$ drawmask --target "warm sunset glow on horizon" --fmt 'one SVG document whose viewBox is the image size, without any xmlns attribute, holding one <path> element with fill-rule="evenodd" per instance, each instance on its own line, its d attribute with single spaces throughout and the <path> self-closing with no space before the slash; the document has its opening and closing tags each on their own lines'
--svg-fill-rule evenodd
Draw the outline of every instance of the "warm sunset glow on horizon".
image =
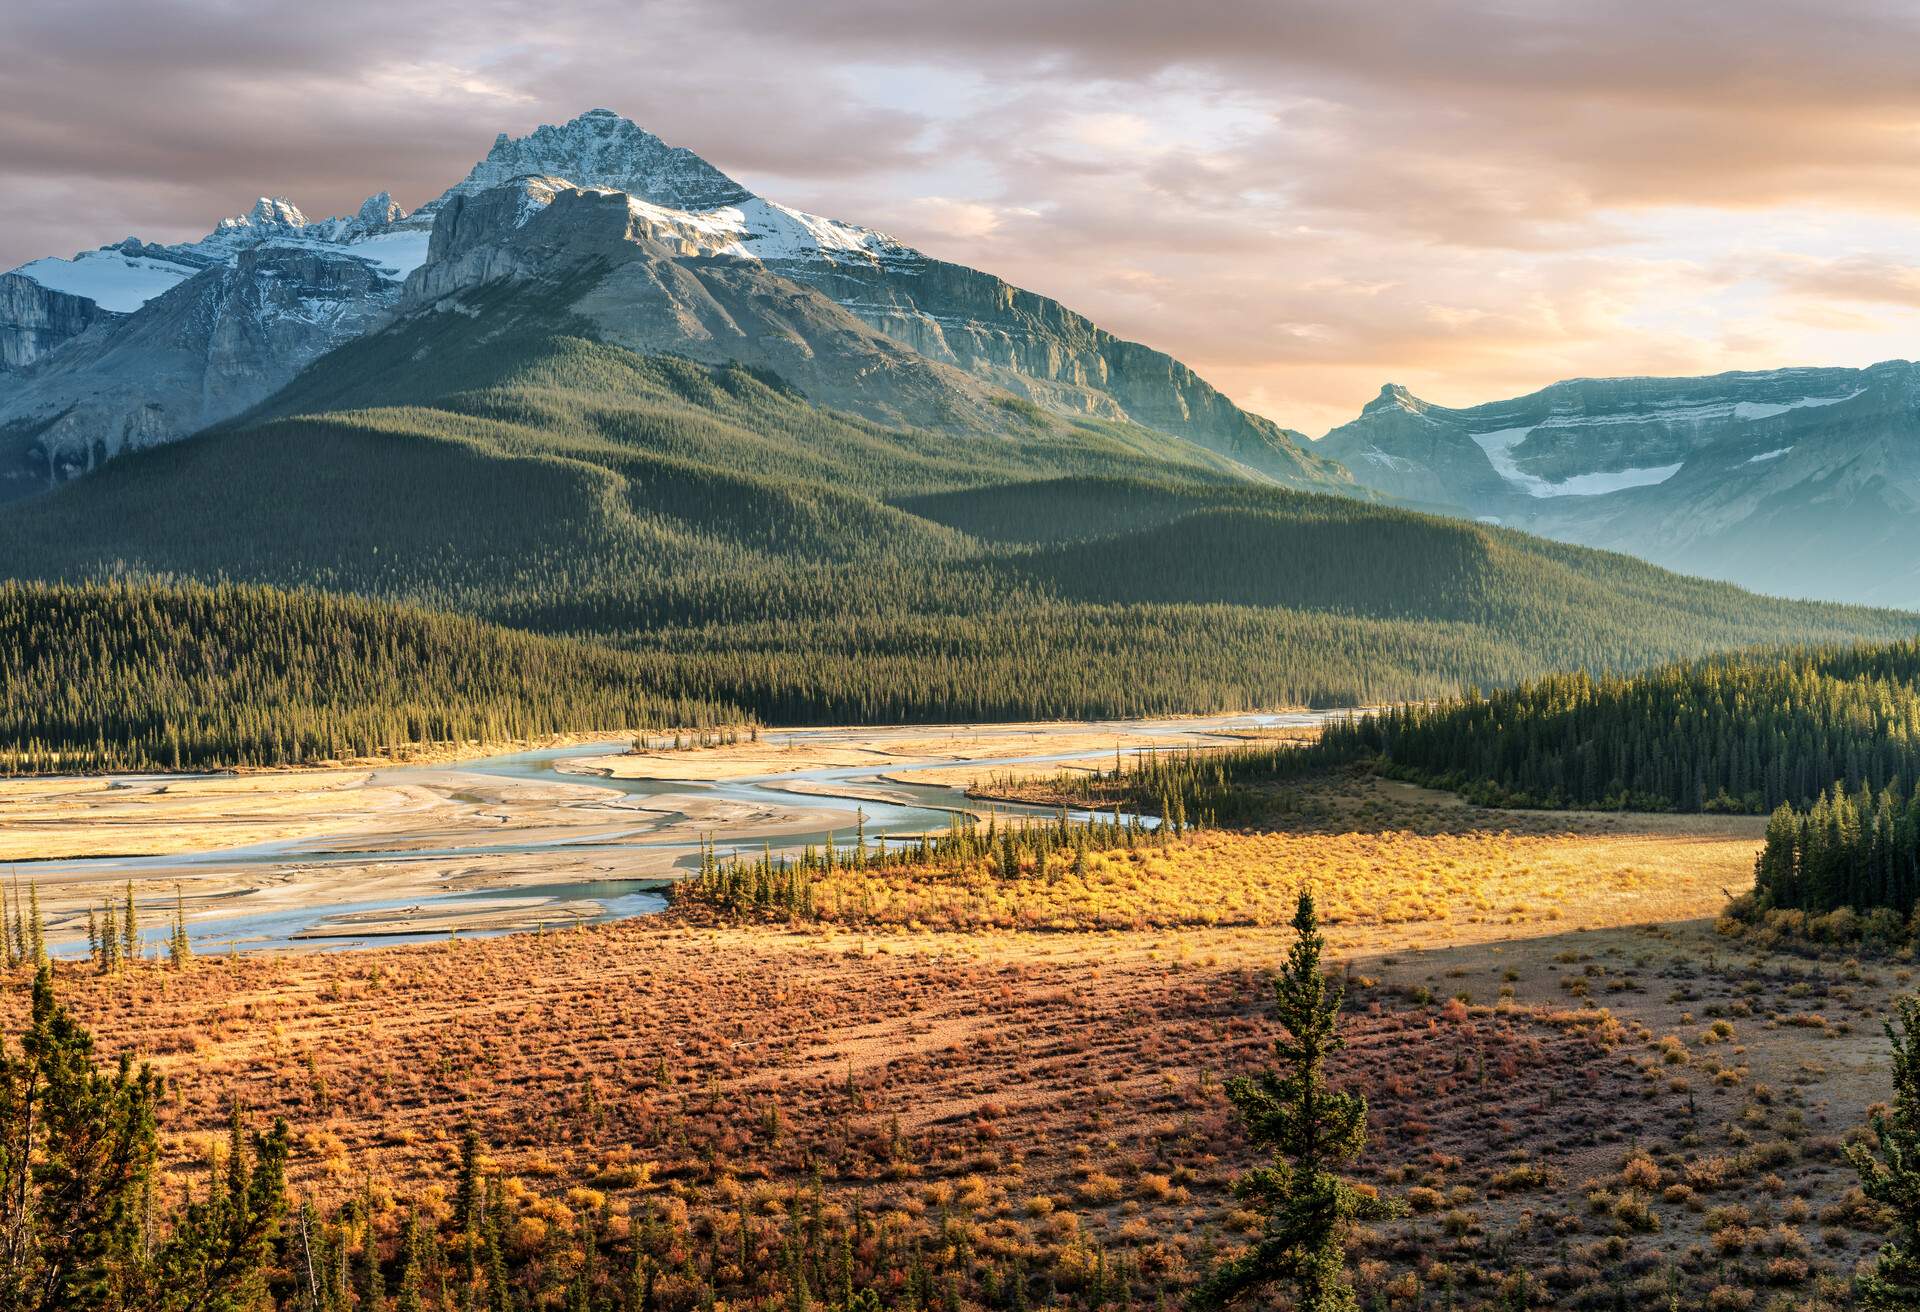
<svg viewBox="0 0 1920 1312">
<path fill-rule="evenodd" d="M 604 104 L 778 200 L 889 231 L 929 253 L 987 269 L 1184 359 L 1245 405 L 1315 435 L 1350 417 L 1389 380 L 1442 403 L 1469 404 L 1524 392 L 1562 377 L 1864 363 L 1920 353 L 1919 9 L 1906 4 L 1722 3 L 1204 3 L 896 4 L 877 0 L 535 3 L 487 0 L 457 9 L 348 0 L 326 6 L 29 2 L 9 15 L 10 59 L 0 129 L 0 268 L 137 235 L 158 241 L 196 237 L 261 194 L 286 194 L 311 216 L 347 212 L 382 188 L 413 207 L 457 180 L 494 140 Z"/>
</svg>

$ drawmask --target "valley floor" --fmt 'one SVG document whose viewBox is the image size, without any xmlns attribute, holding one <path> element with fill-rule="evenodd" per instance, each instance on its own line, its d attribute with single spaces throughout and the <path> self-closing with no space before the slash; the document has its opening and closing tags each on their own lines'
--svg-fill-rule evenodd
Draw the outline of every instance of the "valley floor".
<svg viewBox="0 0 1920 1312">
<path fill-rule="evenodd" d="M 110 1053 L 131 1048 L 179 1079 L 163 1123 L 175 1161 L 190 1164 L 219 1132 L 232 1099 L 296 1125 L 298 1188 L 339 1198 L 376 1178 L 381 1199 L 443 1196 L 467 1119 L 479 1124 L 527 1222 L 558 1227 L 581 1208 L 722 1223 L 744 1207 L 774 1216 L 817 1182 L 832 1202 L 917 1234 L 960 1221 L 980 1254 L 1012 1254 L 1070 1291 L 1105 1257 L 1124 1255 L 1135 1281 L 1175 1289 L 1247 1224 L 1224 1186 L 1248 1161 L 1220 1090 L 1223 1078 L 1261 1063 L 1272 1035 L 1263 981 L 1291 938 L 1279 923 L 1076 931 L 704 924 L 678 915 L 574 931 L 330 955 L 261 955 L 106 978 L 63 970 L 61 988 Z M 1349 972 L 1349 1045 L 1336 1076 L 1369 1096 L 1374 1134 L 1361 1177 L 1408 1199 L 1414 1213 L 1361 1237 L 1362 1294 L 1407 1309 L 1450 1288 L 1465 1307 L 1510 1297 L 1523 1279 L 1541 1304 L 1651 1306 L 1684 1287 L 1686 1306 L 1747 1307 L 1779 1290 L 1803 1301 L 1845 1277 L 1878 1240 L 1838 1152 L 1888 1079 L 1878 1018 L 1911 977 L 1906 965 L 1757 955 L 1712 930 L 1726 890 L 1746 887 L 1760 834 L 1756 820 L 1483 812 L 1399 786 L 1355 779 L 1314 793 L 1310 821 L 1279 837 L 1206 834 L 1165 851 L 1165 880 L 1225 868 L 1248 906 L 1314 877 L 1333 911 L 1329 951 Z M 1479 844 L 1473 865 L 1435 883 L 1430 872 L 1464 860 L 1460 843 Z M 1420 895 L 1397 912 L 1383 892 L 1408 879 Z"/>
<path fill-rule="evenodd" d="M 754 741 L 677 751 L 666 738 L 629 752 L 624 741 L 552 740 L 533 752 L 497 756 L 477 745 L 460 752 L 447 745 L 416 763 L 234 773 L 0 779 L 0 866 L 36 886 L 53 940 L 82 943 L 88 910 L 122 896 L 130 878 L 150 929 L 179 902 L 190 926 L 259 925 L 265 918 L 323 916 L 327 908 L 346 903 L 361 909 L 320 931 L 346 939 L 561 926 L 599 914 L 596 901 L 516 899 L 513 905 L 448 899 L 564 883 L 671 879 L 695 862 L 703 838 L 750 846 L 836 831 L 850 838 L 862 802 L 913 803 L 895 784 L 965 785 L 1007 762 L 1039 757 L 1048 772 L 1079 759 L 1109 760 L 1114 752 L 1230 741 L 1235 733 L 1217 717 L 1145 721 L 768 730 Z M 595 778 L 647 782 L 644 791 L 613 791 Z M 709 786 L 753 780 L 766 788 L 715 790 Z M 860 780 L 801 777 L 852 770 Z M 945 804 L 967 806 L 957 792 Z"/>
</svg>

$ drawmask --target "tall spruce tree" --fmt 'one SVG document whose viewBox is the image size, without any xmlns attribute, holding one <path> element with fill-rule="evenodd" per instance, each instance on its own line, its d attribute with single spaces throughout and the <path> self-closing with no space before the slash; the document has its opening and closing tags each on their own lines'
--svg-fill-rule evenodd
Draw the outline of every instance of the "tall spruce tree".
<svg viewBox="0 0 1920 1312">
<path fill-rule="evenodd" d="M 111 898 L 103 899 L 101 921 L 98 940 L 99 952 L 96 963 L 98 971 L 104 975 L 118 969 L 120 942 L 117 916 Z"/>
<path fill-rule="evenodd" d="M 129 966 L 139 961 L 142 954 L 142 947 L 133 884 L 130 879 L 126 882 L 124 896 L 124 909 L 121 928 L 122 935 L 121 960 Z"/>
<path fill-rule="evenodd" d="M 1396 1205 L 1339 1177 L 1336 1168 L 1357 1158 L 1365 1144 L 1367 1108 L 1362 1095 L 1327 1088 L 1325 1062 L 1344 1045 L 1338 1029 L 1344 989 L 1327 981 L 1320 964 L 1324 945 L 1311 892 L 1301 891 L 1293 923 L 1296 939 L 1284 969 L 1274 981 L 1275 1015 L 1284 1031 L 1273 1043 L 1276 1066 L 1230 1080 L 1225 1090 L 1254 1146 L 1268 1154 L 1268 1163 L 1235 1180 L 1234 1192 L 1265 1219 L 1261 1236 L 1251 1248 L 1218 1264 L 1192 1293 L 1191 1306 L 1204 1311 L 1225 1307 L 1278 1281 L 1292 1283 L 1298 1312 L 1353 1312 L 1358 1306 L 1347 1268 L 1344 1240 L 1353 1220 L 1384 1219 L 1398 1213 Z"/>
<path fill-rule="evenodd" d="M 111 1307 L 115 1271 L 133 1260 L 139 1223 L 138 1204 L 151 1179 L 156 1153 L 154 1106 L 161 1088 L 158 1078 L 123 1059 L 110 1071 L 95 1066 L 91 1036 L 55 1000 L 51 971 L 43 968 L 35 976 L 29 1025 L 17 1052 L 0 1045 L 0 1309 L 10 1312 L 84 1312 Z"/>
<path fill-rule="evenodd" d="M 253 1312 L 266 1296 L 266 1277 L 286 1213 L 285 1171 L 290 1145 L 289 1126 L 280 1119 L 268 1134 L 248 1133 L 237 1104 L 232 1109 L 225 1157 L 214 1156 L 206 1197 L 187 1202 L 151 1262 L 152 1285 L 128 1304 L 156 1312 Z"/>
<path fill-rule="evenodd" d="M 1874 1145 L 1850 1144 L 1847 1155 L 1860 1176 L 1863 1193 L 1886 1209 L 1892 1219 L 1891 1230 L 1871 1272 L 1859 1280 L 1858 1291 L 1863 1306 L 1875 1309 L 1912 1309 L 1920 1307 L 1920 997 L 1908 996 L 1897 1001 L 1895 1018 L 1885 1025 L 1893 1057 L 1893 1100 L 1889 1111 L 1874 1118 Z"/>
<path fill-rule="evenodd" d="M 361 1299 L 369 1308 L 378 1309 L 385 1305 L 385 1283 L 381 1262 L 379 1237 L 376 1219 L 372 1176 L 368 1175 L 360 1206 L 363 1234 L 360 1258 L 359 1289 Z"/>
<path fill-rule="evenodd" d="M 192 947 L 185 920 L 183 899 L 180 889 L 176 885 L 176 899 L 169 939 L 169 962 L 175 969 L 185 967 L 192 959 Z"/>
</svg>

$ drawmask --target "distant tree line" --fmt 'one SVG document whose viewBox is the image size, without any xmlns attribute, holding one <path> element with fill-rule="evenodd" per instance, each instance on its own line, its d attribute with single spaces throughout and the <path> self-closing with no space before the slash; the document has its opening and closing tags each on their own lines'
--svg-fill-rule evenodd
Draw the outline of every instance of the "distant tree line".
<svg viewBox="0 0 1920 1312">
<path fill-rule="evenodd" d="M 1909 790 L 1920 777 L 1920 642 L 1905 641 L 1854 648 L 1770 649 L 1672 665 L 1634 676 L 1558 675 L 1526 682 L 1510 689 L 1387 710 L 1328 728 L 1324 751 L 1377 756 L 1389 770 L 1423 782 L 1457 789 L 1486 804 L 1766 813 L 1784 802 L 1806 809 L 1837 783 L 1843 792 Z"/>
<path fill-rule="evenodd" d="M 1482 804 L 1772 814 L 1756 871 L 1755 898 L 1742 912 L 1792 911 L 1818 916 L 1838 910 L 1891 913 L 1891 929 L 1904 938 L 1920 897 L 1920 641 L 1873 645 L 1763 650 L 1668 666 L 1628 677 L 1552 676 L 1505 690 L 1386 710 L 1332 725 L 1302 762 L 1371 758 L 1388 772 L 1429 785 L 1451 788 Z"/>
<path fill-rule="evenodd" d="M 996 879 L 1045 881 L 1069 874 L 1085 877 L 1091 853 L 1159 844 L 1199 830 L 1174 804 L 1157 826 L 1148 826 L 1139 814 L 1093 813 L 1074 819 L 1062 808 L 1052 816 L 994 814 L 982 826 L 972 817 L 953 817 L 945 834 L 927 832 L 905 840 L 868 840 L 862 823 L 848 845 L 830 835 L 824 844 L 807 844 L 798 855 L 776 855 L 769 846 L 758 853 L 722 857 L 711 844 L 703 845 L 698 870 L 670 886 L 669 897 L 676 907 L 708 907 L 738 917 L 809 920 L 816 917 L 815 882 L 837 870 L 956 874 L 982 864 Z"/>
<path fill-rule="evenodd" d="M 693 728 L 739 721 L 744 713 L 722 702 L 660 692 L 642 660 L 601 646 L 516 632 L 468 619 L 342 597 L 244 586 L 50 586 L 0 582 L 0 774 L 289 764 L 379 754 L 425 742 L 517 740 L 558 731 Z"/>
</svg>

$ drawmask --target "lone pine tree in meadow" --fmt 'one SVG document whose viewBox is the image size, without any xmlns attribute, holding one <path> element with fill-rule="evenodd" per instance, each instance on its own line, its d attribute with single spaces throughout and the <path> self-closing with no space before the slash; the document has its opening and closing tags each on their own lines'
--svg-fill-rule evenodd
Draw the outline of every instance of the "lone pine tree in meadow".
<svg viewBox="0 0 1920 1312">
<path fill-rule="evenodd" d="M 163 1088 L 157 1075 L 124 1057 L 110 1066 L 95 1061 L 92 1036 L 55 1000 L 51 968 L 41 967 L 33 983 L 29 1025 L 16 1046 L 0 1041 L 0 1312 L 240 1312 L 261 1306 L 282 1214 L 289 1135 L 283 1122 L 267 1135 L 246 1135 L 235 1112 L 227 1155 L 196 1195 L 164 1211 L 159 1198 L 156 1110 Z"/>
<path fill-rule="evenodd" d="M 1877 1309 L 1920 1309 L 1920 997 L 1910 996 L 1898 1000 L 1895 1019 L 1885 1026 L 1893 1052 L 1894 1097 L 1890 1110 L 1873 1118 L 1874 1144 L 1850 1144 L 1847 1155 L 1860 1175 L 1862 1192 L 1889 1211 L 1893 1223 L 1872 1271 L 1860 1279 L 1858 1291 L 1862 1306 Z"/>
<path fill-rule="evenodd" d="M 1324 1063 L 1344 1045 L 1338 1029 L 1343 989 L 1328 982 L 1320 966 L 1324 946 L 1311 893 L 1301 892 L 1292 924 L 1297 936 L 1286 965 L 1274 982 L 1275 1014 L 1284 1031 L 1273 1043 L 1276 1066 L 1230 1080 L 1225 1089 L 1254 1146 L 1270 1154 L 1267 1163 L 1236 1180 L 1234 1193 L 1265 1218 L 1261 1236 L 1250 1249 L 1217 1265 L 1193 1292 L 1190 1304 L 1201 1312 L 1222 1308 L 1277 1281 L 1291 1282 L 1299 1312 L 1346 1312 L 1358 1306 L 1348 1273 L 1343 1240 L 1352 1221 L 1388 1218 L 1398 1213 L 1396 1205 L 1339 1177 L 1337 1167 L 1358 1157 L 1366 1138 L 1366 1102 L 1360 1094 L 1327 1088 Z"/>
</svg>

